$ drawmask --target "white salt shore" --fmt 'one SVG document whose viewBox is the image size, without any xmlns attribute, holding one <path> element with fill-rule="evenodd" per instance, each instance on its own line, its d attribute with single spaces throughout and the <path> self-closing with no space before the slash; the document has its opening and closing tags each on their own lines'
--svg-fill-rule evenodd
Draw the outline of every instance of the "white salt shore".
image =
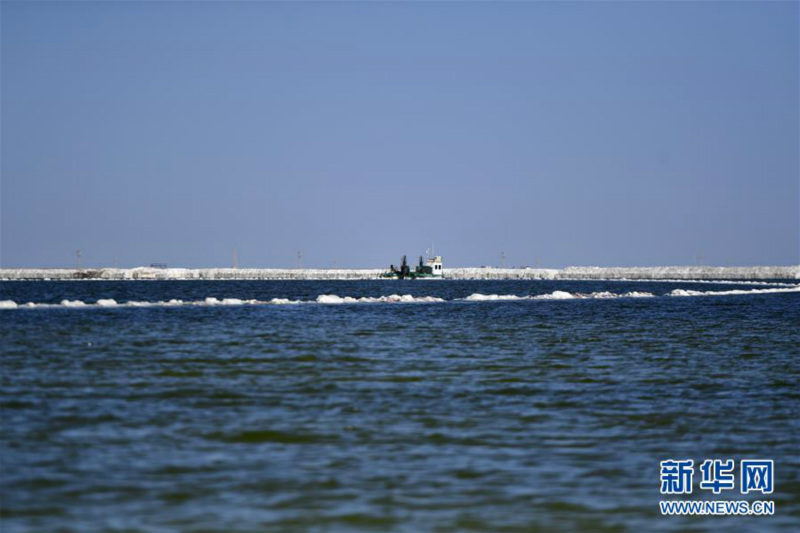
<svg viewBox="0 0 800 533">
<path fill-rule="evenodd" d="M 445 270 L 446 279 L 465 280 L 689 280 L 800 280 L 800 265 L 789 266 L 720 267 L 700 266 L 631 267 L 569 267 L 562 269 L 502 268 L 450 268 Z M 202 268 L 198 269 L 137 267 L 129 269 L 101 268 L 97 269 L 38 269 L 34 268 L 12 269 L 0 269 L 0 280 L 253 280 L 363 280 L 378 279 L 385 269 L 294 269 Z"/>
</svg>

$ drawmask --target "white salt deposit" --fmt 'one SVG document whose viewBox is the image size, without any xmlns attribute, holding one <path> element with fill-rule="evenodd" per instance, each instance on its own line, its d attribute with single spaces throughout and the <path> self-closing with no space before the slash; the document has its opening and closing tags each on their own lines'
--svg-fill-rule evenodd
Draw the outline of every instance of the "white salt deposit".
<svg viewBox="0 0 800 533">
<path fill-rule="evenodd" d="M 800 265 L 787 266 L 723 267 L 697 266 L 633 267 L 569 267 L 562 269 L 507 268 L 446 268 L 444 272 L 445 278 L 457 280 L 471 279 L 478 280 L 626 280 L 700 281 L 739 280 L 753 282 L 757 280 L 800 280 Z M 101 268 L 95 269 L 0 269 L 0 280 L 179 280 L 344 280 L 379 279 L 385 269 L 256 269 L 210 268 L 202 269 L 137 267 L 130 269 Z"/>
</svg>

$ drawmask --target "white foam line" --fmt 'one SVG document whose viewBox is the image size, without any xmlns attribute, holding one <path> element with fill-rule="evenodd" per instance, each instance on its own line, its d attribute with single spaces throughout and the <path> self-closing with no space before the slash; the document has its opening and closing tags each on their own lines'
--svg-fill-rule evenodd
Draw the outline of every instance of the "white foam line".
<svg viewBox="0 0 800 533">
<path fill-rule="evenodd" d="M 699 296 L 718 296 L 741 295 L 769 294 L 780 293 L 791 293 L 800 292 L 800 286 L 795 286 L 791 288 L 752 289 L 748 290 L 709 291 L 698 291 L 682 289 L 675 289 L 668 294 L 668 296 L 676 297 Z"/>
<path fill-rule="evenodd" d="M 415 297 L 411 295 L 399 295 L 395 294 L 387 296 L 375 297 L 363 297 L 359 298 L 347 297 L 340 297 L 336 295 L 331 294 L 327 295 L 321 295 L 316 298 L 316 303 L 327 304 L 341 304 L 364 303 L 435 303 L 444 302 L 445 300 L 441 298 L 427 296 L 419 297 Z"/>
<path fill-rule="evenodd" d="M 597 282 L 621 282 L 652 283 L 710 284 L 727 285 L 765 286 L 780 287 L 799 287 L 800 284 L 794 283 L 779 282 L 736 280 L 709 280 L 687 279 L 652 279 L 630 278 L 583 278 L 579 279 L 567 279 L 557 280 L 562 282 L 573 281 L 577 281 L 582 282 L 586 281 Z"/>
<path fill-rule="evenodd" d="M 165 307 L 196 306 L 200 307 L 223 306 L 307 305 L 312 304 L 335 305 L 347 304 L 410 303 L 441 303 L 449 301 L 442 298 L 429 296 L 399 295 L 395 294 L 377 297 L 343 297 L 332 294 L 320 295 L 314 300 L 294 300 L 283 298 L 276 298 L 266 301 L 251 299 L 225 298 L 208 297 L 198 301 L 186 301 L 175 299 L 164 301 L 130 301 L 120 303 L 113 299 L 99 299 L 93 303 L 64 299 L 58 304 L 28 302 L 22 305 L 12 300 L 0 300 L 0 310 L 61 308 L 82 309 L 109 308 Z M 623 293 L 613 293 L 608 291 L 588 293 L 573 293 L 562 291 L 555 291 L 548 294 L 520 296 L 510 294 L 504 295 L 475 293 L 464 298 L 459 298 L 450 301 L 478 302 L 497 301 L 546 300 L 618 299 L 623 298 L 655 298 L 654 294 L 648 292 L 634 291 Z M 715 291 L 699 291 L 684 289 L 675 289 L 663 296 L 667 297 L 686 297 L 748 295 L 786 293 L 800 293 L 800 285 L 792 285 L 791 287 L 762 289 Z"/>
<path fill-rule="evenodd" d="M 12 300 L 0 300 L 0 309 L 36 308 L 40 309 L 53 308 L 78 308 L 82 309 L 103 308 L 148 307 L 163 307 L 196 306 L 200 307 L 223 306 L 288 305 L 311 304 L 343 304 L 366 303 L 436 303 L 446 301 L 441 298 L 427 296 L 415 297 L 411 295 L 393 295 L 377 297 L 342 297 L 332 294 L 319 296 L 314 300 L 307 301 L 282 298 L 275 298 L 265 301 L 253 299 L 223 298 L 209 297 L 199 301 L 186 301 L 175 299 L 167 301 L 130 301 L 120 303 L 113 299 L 99 299 L 93 303 L 76 300 L 63 299 L 59 304 L 29 302 L 24 304 L 19 304 Z"/>
<path fill-rule="evenodd" d="M 549 294 L 528 296 L 487 294 L 476 293 L 459 300 L 468 301 L 499 301 L 522 300 L 559 300 L 582 299 L 605 299 L 628 298 L 653 298 L 654 294 L 647 292 L 633 291 L 619 294 L 610 292 L 576 293 L 571 293 L 563 291 L 555 291 Z M 738 289 L 723 291 L 699 291 L 683 289 L 676 289 L 664 295 L 672 297 L 750 295 L 784 293 L 800 293 L 800 285 L 791 285 L 788 287 L 778 288 L 742 290 Z"/>
<path fill-rule="evenodd" d="M 555 291 L 548 294 L 528 296 L 486 294 L 476 293 L 460 300 L 469 301 L 499 301 L 522 300 L 560 300 L 583 299 L 603 299 L 626 298 L 651 298 L 655 296 L 651 293 L 634 291 L 620 294 L 608 292 L 578 293 L 571 293 L 563 291 Z"/>
</svg>

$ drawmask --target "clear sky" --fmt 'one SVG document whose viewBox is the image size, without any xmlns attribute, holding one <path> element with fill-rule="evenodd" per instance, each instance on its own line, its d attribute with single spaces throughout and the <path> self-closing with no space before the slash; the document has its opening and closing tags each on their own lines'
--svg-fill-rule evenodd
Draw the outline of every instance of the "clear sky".
<svg viewBox="0 0 800 533">
<path fill-rule="evenodd" d="M 136 266 L 159 261 L 174 266 L 229 266 L 236 247 L 241 267 L 293 267 L 300 249 L 307 267 L 380 267 L 424 252 L 433 240 L 448 266 L 498 265 L 503 251 L 510 266 L 697 264 L 734 265 L 782 265 L 799 263 L 798 114 L 798 2 L 507 2 L 433 3 L 1 2 L 2 31 L 0 233 L 2 267 L 72 266 L 80 248 L 85 266 Z"/>
</svg>

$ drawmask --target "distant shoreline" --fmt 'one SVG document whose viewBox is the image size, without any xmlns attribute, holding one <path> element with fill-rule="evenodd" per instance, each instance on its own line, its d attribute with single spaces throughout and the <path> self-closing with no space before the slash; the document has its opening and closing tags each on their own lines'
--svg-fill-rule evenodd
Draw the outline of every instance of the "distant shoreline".
<svg viewBox="0 0 800 533">
<path fill-rule="evenodd" d="M 625 267 L 569 267 L 562 269 L 508 268 L 478 267 L 445 269 L 445 278 L 456 280 L 800 280 L 800 265 L 790 266 L 721 267 L 703 266 Z M 129 269 L 101 268 L 67 269 L 54 268 L 44 269 L 0 269 L 0 281 L 27 280 L 265 280 L 376 280 L 386 269 L 301 269 L 199 268 L 195 269 L 138 267 Z"/>
</svg>

